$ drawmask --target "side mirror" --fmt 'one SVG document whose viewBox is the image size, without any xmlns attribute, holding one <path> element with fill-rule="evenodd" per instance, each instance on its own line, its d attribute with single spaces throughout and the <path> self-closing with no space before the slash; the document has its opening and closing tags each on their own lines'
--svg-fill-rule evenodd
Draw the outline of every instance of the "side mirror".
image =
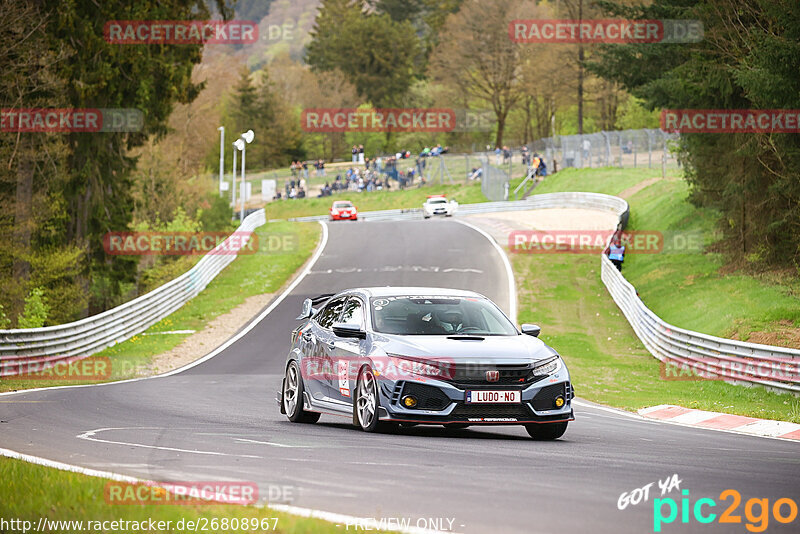
<svg viewBox="0 0 800 534">
<path fill-rule="evenodd" d="M 344 338 L 351 338 L 366 339 L 366 333 L 359 325 L 338 323 L 332 326 L 332 330 L 336 336 Z"/>
<path fill-rule="evenodd" d="M 303 301 L 301 312 L 299 316 L 295 319 L 300 320 L 309 318 L 316 312 L 313 308 L 313 304 L 312 299 L 308 298 Z"/>
<path fill-rule="evenodd" d="M 537 325 L 533 324 L 521 324 L 521 330 L 523 334 L 528 335 L 535 337 L 538 337 L 542 329 Z"/>
</svg>

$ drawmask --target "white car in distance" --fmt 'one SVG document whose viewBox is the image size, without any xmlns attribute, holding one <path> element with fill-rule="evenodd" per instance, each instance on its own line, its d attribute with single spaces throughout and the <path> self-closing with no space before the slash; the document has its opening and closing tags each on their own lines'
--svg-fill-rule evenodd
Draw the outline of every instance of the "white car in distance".
<svg viewBox="0 0 800 534">
<path fill-rule="evenodd" d="M 458 207 L 458 203 L 454 200 L 449 200 L 443 195 L 432 195 L 427 197 L 426 201 L 423 205 L 423 215 L 425 219 L 427 219 L 433 216 L 442 215 L 448 217 L 452 216 L 456 211 Z"/>
</svg>

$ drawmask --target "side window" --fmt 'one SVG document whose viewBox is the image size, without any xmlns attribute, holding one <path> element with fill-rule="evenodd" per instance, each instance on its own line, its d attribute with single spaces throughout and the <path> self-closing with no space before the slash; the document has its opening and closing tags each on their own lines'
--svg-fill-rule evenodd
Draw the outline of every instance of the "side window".
<svg viewBox="0 0 800 534">
<path fill-rule="evenodd" d="M 360 299 L 354 297 L 350 297 L 345 305 L 341 319 L 341 323 L 356 325 L 362 328 L 364 327 L 364 320 L 363 307 Z"/>
<path fill-rule="evenodd" d="M 338 318 L 344 305 L 346 299 L 345 297 L 341 297 L 329 302 L 316 318 L 317 323 L 322 327 L 329 329 Z"/>
</svg>

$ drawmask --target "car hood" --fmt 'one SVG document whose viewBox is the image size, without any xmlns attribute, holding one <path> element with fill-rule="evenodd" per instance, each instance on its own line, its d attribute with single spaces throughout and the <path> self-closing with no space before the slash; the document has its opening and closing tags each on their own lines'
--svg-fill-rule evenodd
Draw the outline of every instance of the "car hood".
<svg viewBox="0 0 800 534">
<path fill-rule="evenodd" d="M 505 336 L 487 336 L 480 339 L 452 339 L 445 336 L 413 336 L 377 334 L 374 343 L 389 355 L 406 356 L 413 358 L 437 360 L 453 360 L 459 362 L 474 362 L 490 360 L 497 363 L 517 363 L 543 360 L 558 353 L 539 339 L 527 335 Z"/>
</svg>

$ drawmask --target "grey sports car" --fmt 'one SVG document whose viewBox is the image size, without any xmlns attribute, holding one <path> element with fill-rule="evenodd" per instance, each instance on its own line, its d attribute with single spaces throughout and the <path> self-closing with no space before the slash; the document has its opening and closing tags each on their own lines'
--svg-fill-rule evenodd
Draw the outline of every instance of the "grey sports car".
<svg viewBox="0 0 800 534">
<path fill-rule="evenodd" d="M 524 425 L 532 439 L 551 440 L 562 436 L 573 417 L 571 405 L 573 391 L 566 366 L 556 351 L 537 338 L 541 328 L 527 323 L 519 330 L 492 301 L 474 292 L 435 288 L 400 288 L 385 287 L 353 289 L 305 300 L 299 318 L 303 322 L 292 332 L 292 345 L 286 361 L 285 374 L 277 399 L 281 410 L 292 422 L 316 423 L 322 413 L 352 417 L 353 424 L 370 433 L 388 425 L 439 424 L 451 429 L 474 425 Z"/>
</svg>

